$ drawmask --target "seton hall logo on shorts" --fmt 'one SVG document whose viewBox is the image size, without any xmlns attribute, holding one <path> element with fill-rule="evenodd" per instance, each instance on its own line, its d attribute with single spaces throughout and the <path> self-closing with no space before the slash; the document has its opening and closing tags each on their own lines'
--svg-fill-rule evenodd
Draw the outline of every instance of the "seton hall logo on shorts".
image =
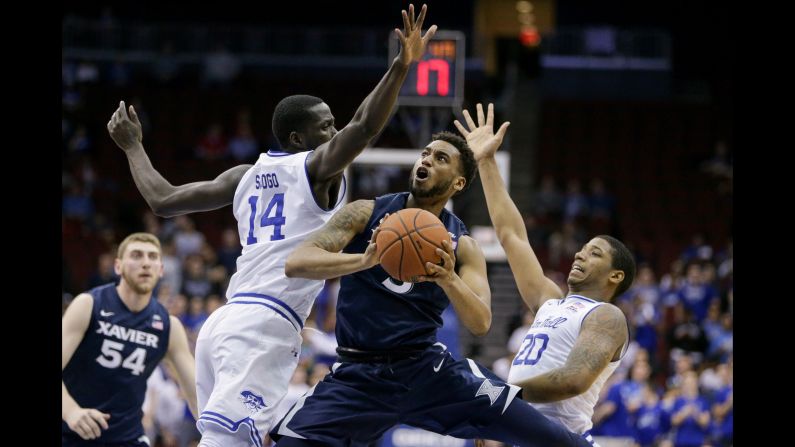
<svg viewBox="0 0 795 447">
<path fill-rule="evenodd" d="M 263 409 L 267 406 L 264 401 L 262 397 L 257 395 L 250 391 L 244 390 L 239 398 L 246 406 L 250 410 L 252 414 L 258 412 Z"/>
</svg>

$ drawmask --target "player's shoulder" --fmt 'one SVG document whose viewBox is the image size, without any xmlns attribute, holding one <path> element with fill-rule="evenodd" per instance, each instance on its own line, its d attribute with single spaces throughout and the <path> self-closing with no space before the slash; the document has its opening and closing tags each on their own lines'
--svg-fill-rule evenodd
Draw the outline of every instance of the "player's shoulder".
<svg viewBox="0 0 795 447">
<path fill-rule="evenodd" d="M 359 223 L 365 223 L 369 221 L 375 207 L 375 201 L 371 199 L 359 199 L 345 205 L 338 213 L 350 218 Z"/>
<path fill-rule="evenodd" d="M 82 308 L 86 307 L 90 310 L 93 306 L 95 298 L 90 292 L 84 292 L 79 294 L 70 302 L 69 307 L 77 306 L 77 308 Z"/>
<path fill-rule="evenodd" d="M 624 334 L 628 332 L 628 326 L 626 318 L 622 310 L 613 304 L 605 302 L 596 304 L 592 310 L 583 318 L 582 324 L 583 328 L 592 328 L 597 329 L 603 332 L 608 331 Z"/>
</svg>

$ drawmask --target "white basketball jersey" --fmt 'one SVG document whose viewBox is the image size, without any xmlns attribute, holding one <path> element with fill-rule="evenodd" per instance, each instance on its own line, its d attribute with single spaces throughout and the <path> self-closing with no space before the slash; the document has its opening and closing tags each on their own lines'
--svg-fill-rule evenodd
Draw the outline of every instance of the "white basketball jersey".
<svg viewBox="0 0 795 447">
<path fill-rule="evenodd" d="M 513 361 L 509 373 L 508 382 L 514 384 L 552 370 L 564 366 L 579 334 L 583 319 L 593 310 L 604 303 L 595 301 L 578 295 L 571 295 L 561 299 L 550 299 L 540 307 L 519 351 Z M 620 359 L 608 364 L 588 390 L 577 396 L 560 401 L 549 403 L 532 403 L 533 407 L 546 416 L 560 422 L 568 429 L 579 434 L 587 432 L 592 426 L 591 420 L 600 389 L 620 363 Z M 624 344 L 621 356 L 622 358 L 628 343 Z"/>
<path fill-rule="evenodd" d="M 331 209 L 325 210 L 317 204 L 309 181 L 306 160 L 311 151 L 294 154 L 270 151 L 260 155 L 259 159 L 244 175 L 237 187 L 233 203 L 233 212 L 237 220 L 242 253 L 237 260 L 237 272 L 231 277 L 226 297 L 231 301 L 266 297 L 287 320 L 300 319 L 301 326 L 307 318 L 314 300 L 321 291 L 324 281 L 299 278 L 287 278 L 284 273 L 286 259 L 293 249 L 311 233 L 326 223 L 341 205 L 345 192 L 345 178 L 337 195 L 338 201 Z"/>
</svg>

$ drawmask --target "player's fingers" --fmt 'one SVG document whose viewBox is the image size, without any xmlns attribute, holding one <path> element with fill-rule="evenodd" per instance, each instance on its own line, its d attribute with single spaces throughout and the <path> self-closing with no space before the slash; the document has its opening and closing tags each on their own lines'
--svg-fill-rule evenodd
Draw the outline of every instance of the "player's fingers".
<svg viewBox="0 0 795 447">
<path fill-rule="evenodd" d="M 404 27 L 404 30 L 406 31 L 407 35 L 411 30 L 409 19 L 406 10 L 402 10 L 402 15 Z"/>
<path fill-rule="evenodd" d="M 132 121 L 136 124 L 140 124 L 137 114 L 135 111 L 133 106 L 131 104 L 129 107 L 129 115 Z"/>
<path fill-rule="evenodd" d="M 478 103 L 476 106 L 477 115 L 478 119 L 478 125 L 481 126 L 485 125 L 485 120 L 483 108 L 481 103 Z"/>
<path fill-rule="evenodd" d="M 487 113 L 486 123 L 489 127 L 493 127 L 493 123 L 494 113 L 493 103 L 489 103 Z"/>
<path fill-rule="evenodd" d="M 402 32 L 400 30 L 396 28 L 395 31 L 397 36 L 400 41 L 402 46 L 405 47 L 406 39 Z"/>
<path fill-rule="evenodd" d="M 413 4 L 410 4 L 409 7 L 408 17 L 410 26 L 409 30 L 413 30 L 415 25 L 415 13 Z"/>
<path fill-rule="evenodd" d="M 120 105 L 119 110 L 120 114 L 120 118 L 124 119 L 128 119 L 129 118 L 127 114 L 125 102 L 124 101 L 120 101 Z"/>
<path fill-rule="evenodd" d="M 479 126 L 476 126 L 471 116 L 466 108 L 463 112 L 464 117 L 469 127 L 469 128 L 473 130 L 477 128 Z"/>
<path fill-rule="evenodd" d="M 90 432 L 95 438 L 100 436 L 101 435 L 101 431 L 100 427 L 94 419 L 92 419 L 91 415 L 89 412 L 89 417 L 85 419 L 84 420 L 89 427 L 90 428 Z"/>
<path fill-rule="evenodd" d="M 95 410 L 89 413 L 91 417 L 101 428 L 107 430 L 108 428 L 108 424 L 106 420 L 111 416 L 109 414 L 105 414 Z"/>
<path fill-rule="evenodd" d="M 427 5 L 423 4 L 419 15 L 416 21 L 416 25 L 417 29 L 421 30 L 422 28 L 423 21 L 424 21 L 427 9 Z"/>
<path fill-rule="evenodd" d="M 454 258 L 448 254 L 448 253 L 441 249 L 437 248 L 436 253 L 441 257 L 442 263 L 443 268 L 447 268 L 448 269 L 452 268 L 453 265 L 454 267 Z"/>
<path fill-rule="evenodd" d="M 500 141 L 503 139 L 506 132 L 510 124 L 510 122 L 506 122 L 502 124 L 497 133 L 496 136 Z"/>
<path fill-rule="evenodd" d="M 79 430 L 81 436 L 85 439 L 94 439 L 95 436 L 93 432 L 89 423 L 85 419 L 81 418 L 77 423 L 77 427 Z"/>
<path fill-rule="evenodd" d="M 422 38 L 423 44 L 427 44 L 427 43 L 435 34 L 438 28 L 437 25 L 432 25 L 427 31 L 424 37 Z"/>
<path fill-rule="evenodd" d="M 429 275 L 427 276 L 435 278 L 439 276 L 437 275 L 446 274 L 445 269 L 441 266 L 434 264 L 430 262 L 426 262 L 426 271 L 428 271 Z"/>
<path fill-rule="evenodd" d="M 469 133 L 463 125 L 457 120 L 456 121 L 455 119 L 454 124 L 461 134 L 465 137 L 467 137 Z"/>
</svg>

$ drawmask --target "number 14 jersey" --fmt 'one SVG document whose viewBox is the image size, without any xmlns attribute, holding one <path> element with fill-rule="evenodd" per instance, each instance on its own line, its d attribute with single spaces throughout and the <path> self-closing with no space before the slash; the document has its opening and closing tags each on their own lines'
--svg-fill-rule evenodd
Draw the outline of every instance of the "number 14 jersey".
<svg viewBox="0 0 795 447">
<path fill-rule="evenodd" d="M 323 281 L 300 278 L 287 278 L 284 273 L 286 259 L 292 250 L 310 234 L 325 224 L 340 207 L 345 193 L 345 181 L 344 177 L 334 205 L 328 210 L 318 205 L 309 180 L 306 162 L 311 151 L 292 154 L 283 152 L 269 151 L 260 155 L 257 161 L 244 175 L 236 189 L 233 204 L 233 212 L 237 221 L 242 253 L 237 260 L 237 270 L 230 280 L 227 295 L 228 299 L 264 298 L 297 327 L 302 326 L 309 313 L 313 301 L 322 289 Z"/>
</svg>

